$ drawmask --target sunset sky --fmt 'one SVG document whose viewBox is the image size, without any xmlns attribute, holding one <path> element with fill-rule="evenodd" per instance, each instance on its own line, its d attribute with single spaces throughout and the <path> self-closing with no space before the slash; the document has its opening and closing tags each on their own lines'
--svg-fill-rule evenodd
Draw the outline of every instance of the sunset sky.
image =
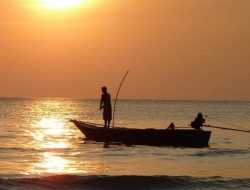
<svg viewBox="0 0 250 190">
<path fill-rule="evenodd" d="M 77 98 L 99 98 L 101 86 L 106 85 L 113 97 L 125 72 L 130 71 L 122 88 L 120 98 L 138 99 L 217 100 L 250 100 L 250 0 L 80 0 L 70 1 L 64 0 L 60 3 L 56 0 L 27 0 L 0 0 L 0 97 L 54 97 Z"/>
</svg>

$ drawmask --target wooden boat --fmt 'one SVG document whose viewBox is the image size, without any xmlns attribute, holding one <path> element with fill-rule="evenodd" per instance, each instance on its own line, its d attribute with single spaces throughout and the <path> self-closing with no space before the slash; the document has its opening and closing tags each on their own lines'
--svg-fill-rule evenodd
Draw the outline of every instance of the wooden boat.
<svg viewBox="0 0 250 190">
<path fill-rule="evenodd" d="M 108 128 L 100 127 L 96 124 L 78 121 L 76 120 L 71 120 L 85 136 L 87 140 L 91 140 L 108 143 L 115 142 L 119 142 L 123 144 L 130 145 L 140 145 L 163 146 L 169 146 L 192 147 L 207 147 L 210 139 L 211 131 L 205 131 L 201 129 L 170 129 L 157 129 L 149 128 L 145 129 L 131 128 L 119 128 L 121 127 Z"/>
</svg>

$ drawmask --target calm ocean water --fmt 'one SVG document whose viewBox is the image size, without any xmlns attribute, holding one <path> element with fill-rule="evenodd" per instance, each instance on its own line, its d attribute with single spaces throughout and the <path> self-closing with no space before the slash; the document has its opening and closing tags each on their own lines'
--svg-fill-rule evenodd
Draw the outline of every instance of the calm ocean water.
<svg viewBox="0 0 250 190">
<path fill-rule="evenodd" d="M 246 133 L 213 129 L 209 148 L 185 148 L 138 146 L 129 146 L 114 144 L 104 148 L 103 143 L 89 142 L 85 141 L 82 134 L 68 119 L 75 119 L 98 123 L 102 123 L 102 113 L 98 110 L 99 100 L 53 99 L 0 99 L 0 189 L 136 189 L 250 189 L 250 134 Z M 123 127 L 154 128 L 166 128 L 170 122 L 174 122 L 176 126 L 188 126 L 196 116 L 199 111 L 208 116 L 206 124 L 218 126 L 250 129 L 250 102 L 204 101 L 171 101 L 149 100 L 119 100 L 116 110 L 115 125 Z M 233 124 L 238 126 L 231 126 L 218 120 Z"/>
</svg>

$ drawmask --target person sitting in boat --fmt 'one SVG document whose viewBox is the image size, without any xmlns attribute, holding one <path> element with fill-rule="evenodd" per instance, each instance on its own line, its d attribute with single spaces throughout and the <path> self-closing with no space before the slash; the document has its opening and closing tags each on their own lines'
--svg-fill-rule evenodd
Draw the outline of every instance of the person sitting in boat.
<svg viewBox="0 0 250 190">
<path fill-rule="evenodd" d="M 175 128 L 175 126 L 173 122 L 171 122 L 169 126 L 168 125 L 167 130 L 174 130 Z"/>
<path fill-rule="evenodd" d="M 111 98 L 110 94 L 107 91 L 107 87 L 103 86 L 105 87 L 102 87 L 102 93 L 100 103 L 100 110 L 103 109 L 103 113 L 104 127 L 105 127 L 109 128 L 111 120 L 112 120 L 112 113 Z"/>
<path fill-rule="evenodd" d="M 198 114 L 194 121 L 191 122 L 191 127 L 198 130 L 201 130 L 201 128 L 203 125 L 204 122 L 205 124 L 205 119 L 203 117 L 202 113 L 198 113 Z"/>
</svg>

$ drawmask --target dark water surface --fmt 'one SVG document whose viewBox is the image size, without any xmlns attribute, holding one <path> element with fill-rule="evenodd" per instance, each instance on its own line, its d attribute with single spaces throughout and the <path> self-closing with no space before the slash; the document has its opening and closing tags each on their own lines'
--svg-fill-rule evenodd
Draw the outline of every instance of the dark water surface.
<svg viewBox="0 0 250 190">
<path fill-rule="evenodd" d="M 55 99 L 0 99 L 0 189 L 125 189 L 250 189 L 250 142 L 249 133 L 245 133 L 213 129 L 209 148 L 185 148 L 138 146 L 129 146 L 114 144 L 105 149 L 103 143 L 85 142 L 83 136 L 73 124 L 68 119 L 78 119 L 102 124 L 102 113 L 98 110 L 99 102 L 95 100 Z M 250 102 L 204 101 L 171 101 L 149 100 L 120 100 L 117 105 L 115 125 L 123 127 L 154 128 L 166 128 L 170 122 L 174 122 L 176 126 L 188 126 L 200 111 L 208 116 L 205 123 L 218 126 L 250 129 Z M 227 122 L 238 126 L 231 126 L 215 120 Z"/>
</svg>

